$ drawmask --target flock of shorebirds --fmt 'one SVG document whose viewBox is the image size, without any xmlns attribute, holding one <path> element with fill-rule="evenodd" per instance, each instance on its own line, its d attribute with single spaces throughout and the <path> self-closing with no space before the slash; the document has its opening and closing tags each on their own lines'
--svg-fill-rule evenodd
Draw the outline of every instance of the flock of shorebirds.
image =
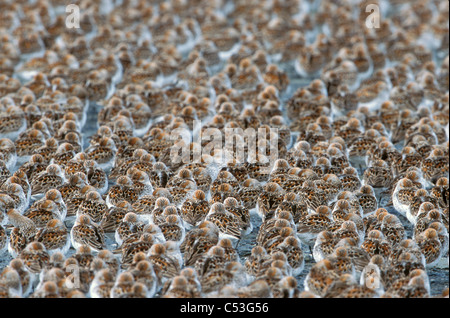
<svg viewBox="0 0 450 318">
<path fill-rule="evenodd" d="M 90 297 L 95 298 L 208 297 L 371 298 L 448 297 L 448 288 L 432 294 L 428 270 L 439 265 L 448 268 L 449 184 L 449 114 L 448 1 L 403 1 L 229 0 L 113 1 L 71 1 L 80 7 L 79 28 L 66 27 L 65 0 L 1 1 L 0 7 L 0 259 L 7 260 L 0 270 L 0 297 Z M 271 138 L 260 139 L 256 162 L 233 160 L 215 162 L 216 150 L 202 153 L 201 161 L 174 163 L 171 151 L 177 142 L 170 133 L 179 127 L 192 131 L 195 120 L 203 122 L 201 129 L 260 128 Z M 380 6 L 380 27 L 367 28 L 367 4 Z M 86 136 L 86 123 L 98 111 L 94 135 Z M 239 243 L 253 235 L 251 252 L 242 255 Z M 309 80 L 307 85 L 293 90 L 294 77 Z M 206 142 L 183 144 L 191 150 L 205 148 Z M 279 157 L 272 162 L 266 160 L 275 146 Z M 308 258 L 314 263 L 306 274 L 304 260 Z"/>
</svg>

